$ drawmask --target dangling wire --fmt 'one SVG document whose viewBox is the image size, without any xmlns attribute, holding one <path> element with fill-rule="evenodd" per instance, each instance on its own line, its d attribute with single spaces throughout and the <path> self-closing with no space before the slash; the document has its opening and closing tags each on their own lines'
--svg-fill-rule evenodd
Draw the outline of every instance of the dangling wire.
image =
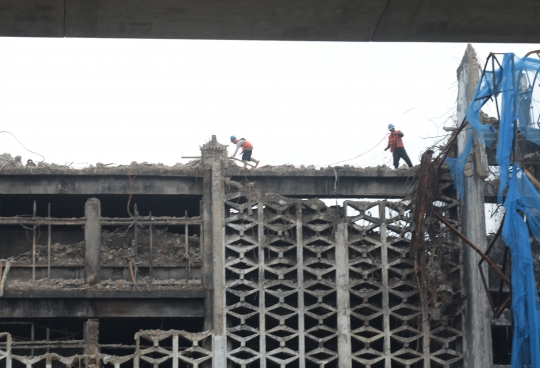
<svg viewBox="0 0 540 368">
<path fill-rule="evenodd" d="M 35 154 L 41 157 L 42 159 L 41 163 L 45 161 L 45 157 L 42 155 L 36 152 L 30 150 L 25 147 L 18 139 L 14 134 L 8 131 L 0 131 L 0 133 L 5 133 L 9 134 L 14 137 L 17 142 L 27 151 L 31 153 Z"/>
<path fill-rule="evenodd" d="M 344 160 L 327 165 L 330 166 L 340 163 L 353 160 L 366 154 L 373 150 L 379 146 L 381 142 L 383 142 L 390 133 L 387 133 L 374 147 L 367 151 L 357 156 L 350 159 Z"/>
</svg>

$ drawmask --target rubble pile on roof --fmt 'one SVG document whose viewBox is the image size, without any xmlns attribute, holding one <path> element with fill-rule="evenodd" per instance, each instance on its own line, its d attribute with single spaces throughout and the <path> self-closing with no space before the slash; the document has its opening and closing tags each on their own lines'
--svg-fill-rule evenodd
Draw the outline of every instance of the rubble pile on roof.
<svg viewBox="0 0 540 368">
<path fill-rule="evenodd" d="M 14 159 L 9 153 L 5 153 L 1 155 L 0 156 L 0 169 L 5 168 L 13 167 L 20 168 L 24 167 L 24 166 L 21 161 L 21 156 L 16 156 Z"/>
<path fill-rule="evenodd" d="M 152 260 L 154 266 L 185 266 L 189 262 L 191 266 L 199 265 L 201 261 L 200 246 L 200 238 L 196 235 L 188 237 L 189 250 L 186 256 L 185 241 L 185 235 L 169 232 L 165 229 L 154 228 L 152 236 L 153 248 Z M 102 230 L 102 266 L 127 267 L 130 260 L 134 259 L 134 230 L 121 227 L 112 231 Z M 73 244 L 64 244 L 56 243 L 51 245 L 51 266 L 79 266 L 84 265 L 85 247 L 85 242 L 81 241 Z M 138 229 L 137 261 L 146 266 L 150 264 L 149 229 Z M 47 265 L 48 259 L 47 245 L 36 245 L 36 265 Z M 14 257 L 14 264 L 32 265 L 32 251 Z"/>
<path fill-rule="evenodd" d="M 36 162 L 36 167 L 29 167 L 22 163 L 20 155 L 13 158 L 9 153 L 4 153 L 0 158 L 0 171 L 3 169 L 15 168 L 19 169 L 26 168 L 35 172 L 55 170 L 73 170 L 85 173 L 103 173 L 103 171 L 116 171 L 121 170 L 138 174 L 144 173 L 146 171 L 150 172 L 169 171 L 191 171 L 201 169 L 203 160 L 199 159 L 192 160 L 186 163 L 177 163 L 171 166 L 160 163 L 149 163 L 145 162 L 141 163 L 133 162 L 128 165 L 119 165 L 112 163 L 103 163 L 99 162 L 94 165 L 91 164 L 82 168 L 76 168 L 69 164 L 61 165 L 53 163 L 41 162 Z M 348 164 L 334 166 L 308 165 L 301 165 L 297 166 L 290 164 L 284 164 L 282 165 L 262 165 L 255 169 L 255 172 L 259 172 L 283 174 L 287 172 L 304 171 L 345 170 L 357 172 L 380 171 L 390 171 L 394 170 L 391 166 L 383 165 L 364 167 L 360 167 Z M 229 170 L 244 172 L 243 165 L 233 160 L 229 160 Z M 398 170 L 406 170 L 410 169 L 406 165 L 402 165 Z"/>
</svg>

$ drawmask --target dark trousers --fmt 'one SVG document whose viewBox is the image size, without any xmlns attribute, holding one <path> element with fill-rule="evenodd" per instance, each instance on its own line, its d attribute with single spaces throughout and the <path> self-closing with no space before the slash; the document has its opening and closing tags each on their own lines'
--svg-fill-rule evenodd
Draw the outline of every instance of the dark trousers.
<svg viewBox="0 0 540 368">
<path fill-rule="evenodd" d="M 399 167 L 399 162 L 402 157 L 409 167 L 413 167 L 413 166 L 409 157 L 406 152 L 404 147 L 397 147 L 394 149 L 393 156 L 393 164 L 396 169 Z"/>
</svg>

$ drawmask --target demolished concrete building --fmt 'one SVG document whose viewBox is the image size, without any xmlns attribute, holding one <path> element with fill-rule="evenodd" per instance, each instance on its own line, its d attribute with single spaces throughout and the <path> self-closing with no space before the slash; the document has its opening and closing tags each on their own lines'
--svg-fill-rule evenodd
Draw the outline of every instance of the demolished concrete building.
<svg viewBox="0 0 540 368">
<path fill-rule="evenodd" d="M 100 164 L 81 170 L 46 164 L 27 168 L 7 154 L 0 157 L 0 365 L 7 367 L 105 366 L 234 367 L 482 367 L 507 365 L 511 334 L 511 320 L 508 308 L 501 312 L 502 317 L 493 321 L 477 265 L 481 257 L 449 228 L 455 227 L 482 250 L 487 248 L 484 202 L 494 202 L 495 194 L 481 173 L 482 157 L 487 166 L 490 153 L 477 149 L 466 182 L 467 192 L 463 202 L 456 197 L 453 182 L 440 155 L 411 170 L 341 167 L 318 168 L 270 167 L 244 171 L 228 159 L 226 149 L 215 137 L 201 147 L 201 159 L 173 167 L 146 164 L 112 167 Z M 459 71 L 458 122 L 462 118 L 479 76 L 473 49 L 468 49 Z M 496 276 L 490 273 L 489 292 L 497 292 Z M 461 150 L 467 131 L 454 136 Z M 445 153 L 458 154 L 451 144 Z M 439 216 L 443 221 L 428 220 Z"/>
</svg>

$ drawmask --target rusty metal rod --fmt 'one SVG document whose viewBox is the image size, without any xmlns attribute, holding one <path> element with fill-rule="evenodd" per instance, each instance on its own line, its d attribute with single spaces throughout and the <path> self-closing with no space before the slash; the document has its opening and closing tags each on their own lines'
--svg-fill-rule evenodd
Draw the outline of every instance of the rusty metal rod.
<svg viewBox="0 0 540 368">
<path fill-rule="evenodd" d="M 444 151 L 437 158 L 437 160 L 441 159 L 440 160 L 438 167 L 438 171 L 442 167 L 449 152 L 451 147 L 452 147 L 461 131 L 464 129 L 468 122 L 467 122 L 466 118 L 463 118 L 461 125 L 455 133 L 447 144 Z"/>
<path fill-rule="evenodd" d="M 524 167 L 522 167 L 522 169 L 526 175 L 533 184 L 535 186 L 539 189 L 540 189 L 540 182 Z"/>
<path fill-rule="evenodd" d="M 485 255 L 482 251 L 460 232 L 456 229 L 445 219 L 437 213 L 433 214 L 438 220 L 442 222 L 453 232 L 457 235 L 486 261 L 489 265 L 504 281 L 510 285 L 510 280 L 501 271 L 490 258 Z"/>
<path fill-rule="evenodd" d="M 490 242 L 485 252 L 486 256 L 489 253 L 495 244 L 497 240 L 500 236 L 501 235 L 504 222 L 505 218 L 505 214 L 498 229 L 496 233 Z M 479 267 L 483 261 L 484 260 L 480 260 L 478 263 Z"/>
<path fill-rule="evenodd" d="M 511 294 L 509 294 L 500 307 L 494 315 L 495 318 L 499 318 L 502 313 L 510 302 L 511 300 Z"/>
</svg>

